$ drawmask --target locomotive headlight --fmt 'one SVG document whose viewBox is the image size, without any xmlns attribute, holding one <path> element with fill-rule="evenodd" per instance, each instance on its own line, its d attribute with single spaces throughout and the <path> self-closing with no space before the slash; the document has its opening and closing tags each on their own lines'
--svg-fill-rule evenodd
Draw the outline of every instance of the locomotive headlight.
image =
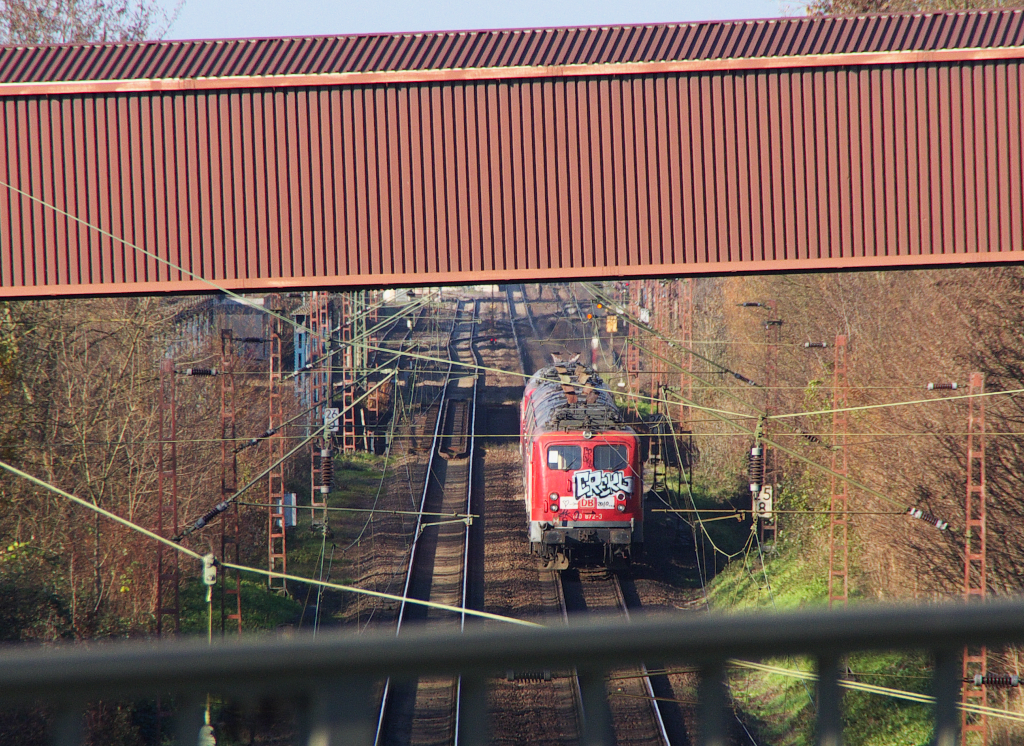
<svg viewBox="0 0 1024 746">
<path fill-rule="evenodd" d="M 550 512 L 557 512 L 559 507 L 559 494 L 552 492 L 549 496 L 550 503 L 549 508 Z"/>
<path fill-rule="evenodd" d="M 559 507 L 557 503 L 553 503 L 549 506 L 550 508 L 550 512 L 555 513 L 557 512 Z"/>
<path fill-rule="evenodd" d="M 621 503 L 616 504 L 616 508 L 621 514 L 621 512 L 625 512 L 626 508 L 625 504 Z"/>
</svg>

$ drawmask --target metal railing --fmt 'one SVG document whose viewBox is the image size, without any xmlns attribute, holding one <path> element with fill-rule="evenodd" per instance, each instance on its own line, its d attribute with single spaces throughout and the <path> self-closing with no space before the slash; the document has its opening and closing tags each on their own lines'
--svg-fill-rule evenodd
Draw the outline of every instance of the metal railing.
<svg viewBox="0 0 1024 746">
<path fill-rule="evenodd" d="M 461 634 L 408 630 L 396 638 L 392 632 L 245 639 L 225 641 L 211 647 L 203 640 L 141 641 L 41 648 L 8 648 L 0 654 L 0 707 L 43 701 L 55 709 L 54 743 L 77 744 L 79 716 L 86 703 L 103 698 L 137 699 L 171 695 L 176 703 L 178 744 L 195 744 L 208 694 L 248 703 L 269 697 L 295 702 L 300 711 L 298 743 L 313 745 L 372 743 L 376 712 L 370 700 L 384 678 L 412 679 L 420 675 L 463 677 L 464 685 L 482 693 L 488 679 L 508 669 L 577 668 L 588 713 L 582 743 L 603 744 L 611 731 L 605 695 L 605 673 L 653 659 L 666 664 L 685 663 L 699 667 L 698 705 L 702 746 L 724 746 L 727 740 L 725 664 L 734 657 L 749 660 L 792 655 L 810 656 L 817 661 L 817 743 L 834 746 L 841 742 L 842 717 L 839 661 L 847 654 L 860 651 L 923 650 L 934 655 L 935 745 L 954 746 L 958 741 L 961 678 L 960 657 L 965 644 L 998 644 L 1024 642 L 1024 601 L 987 604 L 860 608 L 835 612 L 821 611 L 775 614 L 665 616 L 542 628 L 472 625 Z M 470 722 L 486 723 L 485 697 L 475 696 L 465 701 Z M 467 743 L 487 743 L 485 727 L 465 737 Z"/>
</svg>

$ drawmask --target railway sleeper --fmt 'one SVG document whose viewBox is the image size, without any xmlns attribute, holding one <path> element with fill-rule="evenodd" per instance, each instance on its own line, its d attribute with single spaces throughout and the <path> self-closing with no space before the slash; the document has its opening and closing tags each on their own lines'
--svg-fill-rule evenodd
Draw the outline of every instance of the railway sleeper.
<svg viewBox="0 0 1024 746">
<path fill-rule="evenodd" d="M 438 455 L 447 460 L 461 459 L 468 457 L 469 445 L 469 435 L 471 402 L 463 399 L 452 399 L 445 402 L 443 415 L 446 428 L 452 434 L 442 437 L 438 451 Z"/>
</svg>

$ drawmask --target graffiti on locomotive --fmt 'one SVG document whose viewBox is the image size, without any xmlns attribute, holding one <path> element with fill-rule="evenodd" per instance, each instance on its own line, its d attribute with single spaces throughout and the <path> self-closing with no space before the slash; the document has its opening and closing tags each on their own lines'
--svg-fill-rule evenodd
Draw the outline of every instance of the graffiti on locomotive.
<svg viewBox="0 0 1024 746">
<path fill-rule="evenodd" d="M 563 496 L 560 501 L 562 509 L 588 508 L 603 509 L 614 509 L 616 500 L 624 500 L 633 492 L 633 477 L 626 475 L 624 471 L 580 470 L 573 473 L 572 487 L 573 491 L 572 496 Z"/>
</svg>

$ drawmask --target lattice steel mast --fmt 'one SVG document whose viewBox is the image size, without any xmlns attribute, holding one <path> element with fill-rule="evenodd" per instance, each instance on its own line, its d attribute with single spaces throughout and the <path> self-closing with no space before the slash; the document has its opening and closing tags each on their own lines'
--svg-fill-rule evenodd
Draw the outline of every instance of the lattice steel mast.
<svg viewBox="0 0 1024 746">
<path fill-rule="evenodd" d="M 982 372 L 975 372 L 970 375 L 969 383 L 965 512 L 966 521 L 964 575 L 964 597 L 967 602 L 983 602 L 987 596 L 986 521 L 985 418 L 984 397 L 984 380 Z M 962 696 L 963 704 L 987 705 L 987 688 L 983 680 L 987 673 L 987 647 L 975 648 L 965 647 L 963 661 L 964 686 Z M 973 714 L 962 711 L 961 743 L 965 746 L 986 746 L 988 731 L 986 714 Z M 972 685 L 976 676 L 982 676 L 980 687 Z"/>
<path fill-rule="evenodd" d="M 830 549 L 828 593 L 830 607 L 835 604 L 846 605 L 848 601 L 848 572 L 849 568 L 848 545 L 847 482 L 845 478 L 848 474 L 847 436 L 848 428 L 847 413 L 843 411 L 848 405 L 847 354 L 847 335 L 837 335 L 835 343 L 835 356 L 833 386 L 833 446 L 831 466 L 834 473 L 831 477 L 830 520 Z"/>
<path fill-rule="evenodd" d="M 159 373 L 159 400 L 157 504 L 156 531 L 159 535 L 169 539 L 177 535 L 179 531 L 177 477 L 177 421 L 174 360 L 168 357 L 161 362 Z M 180 633 L 180 573 L 178 552 L 169 550 L 162 544 L 157 544 L 155 616 L 156 620 L 156 634 L 161 637 L 167 630 L 175 634 Z"/>
<path fill-rule="evenodd" d="M 268 571 L 287 573 L 286 552 L 286 537 L 284 495 L 285 468 L 283 462 L 285 450 L 283 428 L 282 397 L 281 385 L 282 379 L 282 354 L 281 321 L 276 315 L 270 320 L 270 344 L 268 394 L 268 431 L 271 435 L 268 442 L 271 470 L 268 476 Z M 271 589 L 286 590 L 287 584 L 283 578 L 268 577 L 268 585 Z M 280 310 L 279 306 L 271 310 Z"/>
<path fill-rule="evenodd" d="M 221 359 L 220 382 L 221 404 L 221 502 L 229 500 L 237 490 L 237 470 L 234 367 L 235 361 L 233 332 L 229 329 L 221 329 Z M 236 622 L 238 634 L 242 634 L 241 573 L 236 570 L 232 572 L 224 572 L 220 585 L 221 593 L 221 634 L 226 632 L 229 620 Z M 221 559 L 239 565 L 240 541 L 240 520 L 238 502 L 233 500 L 221 519 Z"/>
</svg>

